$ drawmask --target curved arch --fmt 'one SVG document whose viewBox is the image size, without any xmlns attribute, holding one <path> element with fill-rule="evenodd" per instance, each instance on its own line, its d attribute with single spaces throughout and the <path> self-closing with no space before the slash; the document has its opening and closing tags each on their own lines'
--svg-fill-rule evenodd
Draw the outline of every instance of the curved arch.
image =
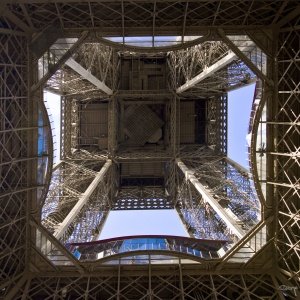
<svg viewBox="0 0 300 300">
<path fill-rule="evenodd" d="M 108 263 L 111 261 L 117 260 L 128 257 L 148 255 L 156 255 L 166 257 L 170 256 L 175 258 L 186 259 L 192 260 L 192 261 L 200 263 L 206 263 L 212 261 L 216 262 L 220 259 L 218 258 L 204 259 L 205 258 L 198 257 L 191 254 L 182 253 L 174 251 L 166 250 L 138 250 L 134 251 L 115 254 L 110 256 L 99 259 L 95 261 L 90 261 L 80 262 L 84 265 L 91 265 L 96 266 L 101 264 Z"/>
<path fill-rule="evenodd" d="M 266 96 L 264 92 L 264 85 L 262 81 L 258 80 L 256 84 L 255 91 L 255 96 L 253 97 L 257 97 L 258 93 L 261 93 L 261 97 L 257 107 L 253 103 L 254 115 L 251 128 L 250 158 L 250 164 L 253 177 L 253 179 L 254 185 L 258 195 L 258 197 L 262 205 L 262 210 L 266 205 L 266 203 L 265 198 L 263 194 L 260 182 L 259 177 L 257 165 L 256 152 L 257 141 L 258 129 L 263 109 L 266 103 Z"/>
<path fill-rule="evenodd" d="M 129 51 L 143 53 L 152 53 L 165 52 L 179 50 L 194 46 L 208 40 L 214 40 L 210 31 L 208 33 L 203 36 L 192 41 L 188 41 L 180 44 L 180 45 L 167 46 L 157 47 L 149 47 L 133 46 L 116 42 L 113 42 L 98 35 L 95 36 L 97 40 L 98 41 L 107 46 L 109 46 L 116 49 L 120 51 Z"/>
<path fill-rule="evenodd" d="M 41 91 L 40 95 L 42 96 L 37 99 L 39 109 L 41 110 L 43 121 L 43 128 L 47 130 L 47 134 L 46 135 L 48 139 L 47 142 L 48 149 L 47 150 L 48 158 L 47 162 L 46 173 L 44 179 L 44 186 L 41 194 L 38 200 L 39 202 L 39 216 L 41 215 L 41 211 L 45 201 L 48 192 L 52 174 L 53 164 L 53 139 L 51 125 L 50 119 L 47 110 L 46 106 L 43 100 L 43 94 Z"/>
<path fill-rule="evenodd" d="M 179 236 L 143 235 L 139 235 L 137 236 L 129 236 L 119 237 L 103 240 L 81 243 L 72 243 L 67 246 L 68 250 L 73 253 L 76 258 L 82 262 L 101 261 L 113 260 L 125 256 L 139 255 L 152 253 L 167 256 L 171 253 L 173 255 L 182 257 L 186 255 L 189 258 L 204 260 L 219 258 L 218 252 L 222 247 L 226 247 L 227 241 L 223 240 L 216 240 L 198 239 Z"/>
</svg>

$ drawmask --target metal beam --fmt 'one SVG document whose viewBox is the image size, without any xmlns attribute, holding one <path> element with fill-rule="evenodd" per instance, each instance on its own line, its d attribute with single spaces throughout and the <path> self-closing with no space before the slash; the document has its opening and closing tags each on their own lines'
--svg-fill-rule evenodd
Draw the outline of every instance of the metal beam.
<svg viewBox="0 0 300 300">
<path fill-rule="evenodd" d="M 281 19 L 276 25 L 279 27 L 283 27 L 285 25 L 294 18 L 296 18 L 299 14 L 300 16 L 300 5 L 297 6 L 297 7 L 288 14 Z"/>
<path fill-rule="evenodd" d="M 14 286 L 9 292 L 6 296 L 5 299 L 9 300 L 11 299 L 15 299 L 15 297 L 17 293 L 25 283 L 27 279 L 28 280 L 30 280 L 31 279 L 27 277 L 29 277 L 28 274 L 23 274 L 23 276 L 21 278 Z"/>
<path fill-rule="evenodd" d="M 65 64 L 85 79 L 87 80 L 102 91 L 108 95 L 112 95 L 114 93 L 113 92 L 105 83 L 101 81 L 96 77 L 88 70 L 83 67 L 72 58 L 70 57 L 65 63 Z M 63 52 L 58 45 L 52 45 L 52 49 L 55 49 L 55 55 L 59 54 L 63 55 Z"/>
<path fill-rule="evenodd" d="M 242 166 L 238 163 L 228 157 L 225 157 L 225 160 L 241 173 L 243 175 L 248 176 L 246 177 L 251 177 L 251 173 L 246 168 Z"/>
<path fill-rule="evenodd" d="M 204 70 L 196 76 L 193 78 L 189 80 L 184 84 L 178 88 L 177 87 L 176 93 L 181 93 L 193 87 L 200 82 L 209 77 L 213 74 L 232 62 L 233 61 L 237 59 L 237 58 L 236 54 L 230 51 L 227 55 L 218 61 L 214 64 Z"/>
<path fill-rule="evenodd" d="M 53 235 L 58 239 L 60 239 L 81 210 L 84 205 L 88 202 L 89 198 L 92 194 L 105 175 L 112 163 L 111 159 L 106 161 L 106 162 L 87 189 L 81 196 L 78 201 L 69 213 L 64 220 L 58 227 L 55 231 Z"/>
<path fill-rule="evenodd" d="M 112 95 L 114 93 L 113 92 L 110 88 L 106 86 L 104 82 L 101 81 L 92 74 L 73 59 L 71 58 L 67 60 L 65 64 L 75 71 L 77 73 L 94 85 L 102 91 L 108 95 Z"/>
<path fill-rule="evenodd" d="M 179 207 L 175 207 L 175 208 L 182 223 L 186 231 L 189 235 L 192 238 L 196 238 L 193 231 L 191 227 L 190 228 L 184 217 Z"/>
<path fill-rule="evenodd" d="M 7 18 L 16 25 L 17 25 L 19 29 L 23 30 L 25 33 L 30 34 L 34 31 L 25 23 L 20 19 L 13 13 L 11 12 L 7 6 L 3 3 L 0 6 L 0 16 L 2 16 L 2 15 Z"/>
<path fill-rule="evenodd" d="M 230 229 L 237 237 L 242 238 L 245 234 L 245 233 L 241 227 L 234 218 L 235 217 L 229 210 L 225 212 L 225 208 L 221 206 L 217 200 L 213 198 L 213 197 L 199 181 L 195 176 L 193 171 L 189 170 L 187 166 L 179 159 L 175 159 L 178 166 L 184 174 L 186 179 L 190 181 L 198 192 L 202 195 L 204 201 L 209 203 L 210 205 L 221 218 L 227 225 Z"/>
<path fill-rule="evenodd" d="M 238 47 L 227 37 L 223 29 L 218 29 L 217 31 L 221 38 L 236 55 L 238 57 L 253 71 L 253 73 L 257 75 L 257 77 L 266 82 L 273 87 L 274 83 L 274 82 L 265 75 L 243 52 L 246 47 L 246 50 L 249 45 L 245 45 L 244 47 Z M 255 46 L 254 42 L 252 46 Z"/>
<path fill-rule="evenodd" d="M 72 47 L 61 56 L 56 64 L 52 66 L 50 70 L 48 70 L 47 74 L 44 75 L 36 84 L 32 86 L 31 90 L 33 93 L 39 89 L 41 87 L 54 75 L 56 71 L 60 69 L 62 66 L 73 54 L 83 42 L 87 37 L 89 34 L 88 32 L 84 32 L 81 36 Z"/>
</svg>

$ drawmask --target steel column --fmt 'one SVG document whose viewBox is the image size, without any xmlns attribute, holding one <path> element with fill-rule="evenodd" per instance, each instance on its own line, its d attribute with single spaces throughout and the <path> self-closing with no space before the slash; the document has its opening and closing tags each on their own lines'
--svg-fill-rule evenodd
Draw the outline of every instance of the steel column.
<svg viewBox="0 0 300 300">
<path fill-rule="evenodd" d="M 112 163 L 111 159 L 107 161 L 101 169 L 100 171 L 92 182 L 87 189 L 81 196 L 78 201 L 69 213 L 64 220 L 58 227 L 55 231 L 53 235 L 58 239 L 60 239 L 68 228 L 69 226 L 76 217 L 82 208 L 87 202 L 88 201 L 90 196 L 96 188 L 100 181 L 101 181 L 108 170 Z"/>
<path fill-rule="evenodd" d="M 194 175 L 192 171 L 188 169 L 184 163 L 179 159 L 176 160 L 177 165 L 181 170 L 184 173 L 186 180 L 189 180 L 200 194 L 201 194 L 205 202 L 208 202 L 211 206 L 227 225 L 231 230 L 234 234 L 235 234 L 240 238 L 242 238 L 245 234 L 245 233 L 241 227 L 234 218 L 234 215 L 229 215 L 230 211 L 229 210 L 225 211 L 223 207 L 218 203 L 206 189 L 198 180 Z"/>
</svg>

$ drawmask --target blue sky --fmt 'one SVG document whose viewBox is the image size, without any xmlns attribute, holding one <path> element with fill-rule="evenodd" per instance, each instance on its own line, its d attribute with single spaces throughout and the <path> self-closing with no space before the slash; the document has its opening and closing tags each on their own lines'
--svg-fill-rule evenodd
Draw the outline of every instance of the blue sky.
<svg viewBox="0 0 300 300">
<path fill-rule="evenodd" d="M 152 234 L 171 235 L 177 235 L 188 236 L 178 215 L 175 210 L 150 210 L 146 211 L 111 211 L 101 234 L 101 239 L 119 236 L 130 235 Z M 228 94 L 228 156 L 246 168 L 248 168 L 248 161 L 246 136 L 248 132 L 249 118 L 253 99 L 255 84 L 233 91 Z M 54 137 L 56 148 L 59 149 L 60 125 L 60 98 L 56 95 L 46 93 L 45 97 L 49 105 L 56 132 Z"/>
<path fill-rule="evenodd" d="M 228 157 L 229 157 L 243 166 L 247 169 L 249 169 L 248 157 L 247 150 L 247 144 L 246 137 L 248 130 L 250 116 L 253 100 L 255 84 L 251 84 L 251 85 L 232 91 L 228 93 Z"/>
<path fill-rule="evenodd" d="M 61 108 L 61 97 L 58 95 L 48 92 L 44 92 L 44 99 L 48 114 L 50 119 L 52 130 L 53 135 L 54 151 L 54 157 L 53 162 L 54 164 L 60 161 L 60 130 Z"/>
<path fill-rule="evenodd" d="M 101 234 L 101 239 L 104 239 L 118 236 L 133 235 L 149 235 L 153 234 L 160 235 L 158 234 L 167 235 L 171 235 L 188 236 L 188 235 L 176 211 L 174 210 L 133 210 L 131 211 L 112 211 L 109 215 L 105 225 Z"/>
</svg>

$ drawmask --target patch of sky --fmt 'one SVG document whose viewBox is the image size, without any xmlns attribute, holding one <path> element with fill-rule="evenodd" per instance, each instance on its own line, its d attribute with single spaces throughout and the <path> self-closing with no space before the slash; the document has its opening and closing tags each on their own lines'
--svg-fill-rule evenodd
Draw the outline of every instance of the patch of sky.
<svg viewBox="0 0 300 300">
<path fill-rule="evenodd" d="M 46 91 L 44 91 L 44 100 L 45 104 L 51 124 L 51 125 L 53 140 L 54 156 L 53 161 L 54 165 L 60 161 L 60 137 L 61 109 L 61 98 L 59 95 Z"/>
<path fill-rule="evenodd" d="M 249 125 L 250 116 L 254 97 L 255 84 L 251 84 L 251 85 L 232 91 L 228 93 L 228 143 L 227 141 L 228 151 L 228 157 L 235 161 L 247 169 L 249 169 L 248 144 L 247 138 Z"/>
<path fill-rule="evenodd" d="M 167 235 L 188 236 L 188 235 L 176 211 L 174 210 L 130 210 L 126 211 L 112 211 L 110 212 L 102 232 L 99 239 L 106 239 L 115 237 L 120 236 L 143 235 Z"/>
<path fill-rule="evenodd" d="M 182 37 L 180 36 L 153 36 L 155 37 L 149 36 L 133 36 L 131 37 L 119 37 L 109 37 L 105 38 L 113 42 L 119 43 L 123 43 L 123 42 L 128 45 L 134 46 L 145 47 L 159 47 L 170 46 L 178 44 L 182 42 Z M 198 38 L 201 36 L 185 36 L 183 41 L 190 41 Z"/>
</svg>

